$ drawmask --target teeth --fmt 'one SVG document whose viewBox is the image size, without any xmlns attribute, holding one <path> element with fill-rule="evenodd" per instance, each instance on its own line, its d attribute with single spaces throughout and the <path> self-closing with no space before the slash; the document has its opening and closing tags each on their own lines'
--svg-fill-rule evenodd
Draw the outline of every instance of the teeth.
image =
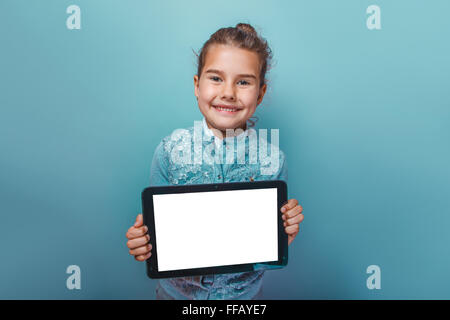
<svg viewBox="0 0 450 320">
<path fill-rule="evenodd" d="M 235 109 L 227 108 L 217 107 L 219 106 L 215 107 L 219 110 L 224 111 L 229 111 L 232 112 L 237 110 Z"/>
</svg>

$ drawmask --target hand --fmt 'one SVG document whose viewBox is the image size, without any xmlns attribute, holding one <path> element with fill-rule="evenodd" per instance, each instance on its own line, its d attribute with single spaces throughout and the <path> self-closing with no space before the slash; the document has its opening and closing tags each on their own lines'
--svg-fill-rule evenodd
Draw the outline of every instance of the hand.
<svg viewBox="0 0 450 320">
<path fill-rule="evenodd" d="M 142 214 L 139 214 L 136 219 L 136 221 L 134 225 L 127 230 L 126 237 L 129 239 L 126 246 L 130 249 L 129 253 L 134 256 L 136 260 L 140 261 L 144 261 L 150 258 L 152 246 L 148 243 L 150 239 L 150 237 L 147 232 L 148 230 L 147 226 L 143 225 L 143 218 Z"/>
<path fill-rule="evenodd" d="M 300 213 L 304 210 L 298 203 L 297 199 L 290 199 L 287 204 L 286 204 L 280 209 L 283 214 L 282 218 L 284 221 L 285 232 L 288 234 L 288 245 L 290 245 L 298 233 L 299 231 L 299 224 L 304 220 L 304 215 Z"/>
</svg>

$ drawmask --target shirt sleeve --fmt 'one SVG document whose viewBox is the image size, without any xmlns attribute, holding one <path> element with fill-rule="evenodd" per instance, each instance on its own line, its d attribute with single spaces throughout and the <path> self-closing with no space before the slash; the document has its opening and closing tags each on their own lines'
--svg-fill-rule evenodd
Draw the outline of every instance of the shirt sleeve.
<svg viewBox="0 0 450 320">
<path fill-rule="evenodd" d="M 164 151 L 163 144 L 162 140 L 157 147 L 156 147 L 151 166 L 150 175 L 150 186 L 157 186 L 170 185 L 168 174 L 168 169 L 169 167 L 168 160 Z"/>
<path fill-rule="evenodd" d="M 287 183 L 288 182 L 288 178 L 287 161 L 284 152 L 283 153 L 280 149 L 280 166 L 277 172 L 273 175 L 271 180 L 282 180 L 286 182 Z"/>
</svg>

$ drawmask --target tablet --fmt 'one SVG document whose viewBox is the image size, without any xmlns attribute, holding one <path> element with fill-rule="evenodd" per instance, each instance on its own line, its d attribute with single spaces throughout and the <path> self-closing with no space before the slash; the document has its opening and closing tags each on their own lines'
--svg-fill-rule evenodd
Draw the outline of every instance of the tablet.
<svg viewBox="0 0 450 320">
<path fill-rule="evenodd" d="M 281 208 L 287 201 L 287 184 L 280 180 L 170 186 L 158 186 L 145 188 L 142 193 L 142 201 L 144 224 L 148 226 L 153 255 L 147 261 L 147 275 L 151 278 L 166 278 L 242 272 L 269 269 L 281 268 L 287 265 L 288 257 L 288 244 L 287 235 L 284 230 Z"/>
</svg>

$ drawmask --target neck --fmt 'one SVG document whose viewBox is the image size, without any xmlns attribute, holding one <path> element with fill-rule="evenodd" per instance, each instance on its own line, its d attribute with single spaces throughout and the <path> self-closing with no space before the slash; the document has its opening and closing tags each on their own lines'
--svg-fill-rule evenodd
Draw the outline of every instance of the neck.
<svg viewBox="0 0 450 320">
<path fill-rule="evenodd" d="M 205 119 L 208 127 L 213 133 L 215 136 L 221 139 L 226 137 L 226 130 L 223 130 L 215 128 Z M 247 122 L 244 123 L 236 128 L 231 128 L 234 130 L 238 129 L 247 130 Z"/>
</svg>

